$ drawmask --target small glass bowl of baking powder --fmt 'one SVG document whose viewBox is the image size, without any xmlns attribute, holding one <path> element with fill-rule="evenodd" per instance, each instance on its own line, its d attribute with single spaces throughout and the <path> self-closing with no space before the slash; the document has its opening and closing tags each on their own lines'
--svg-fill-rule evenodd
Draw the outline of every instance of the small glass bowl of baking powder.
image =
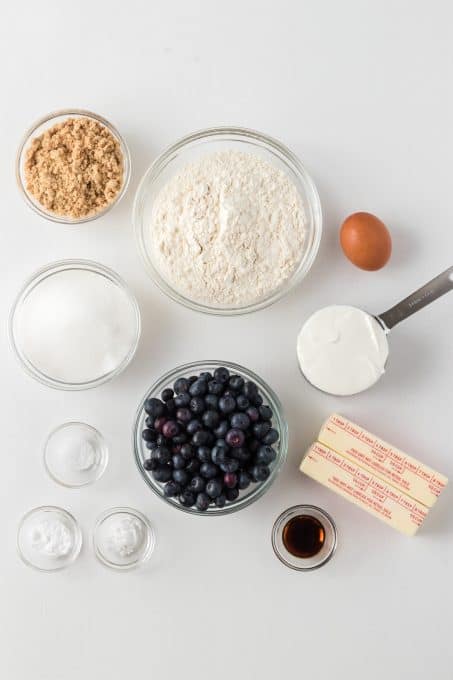
<svg viewBox="0 0 453 680">
<path fill-rule="evenodd" d="M 97 519 L 93 533 L 93 546 L 96 557 L 102 564 L 110 568 L 123 571 L 135 568 L 142 565 L 149 560 L 154 551 L 156 544 L 156 536 L 155 531 L 147 517 L 137 510 L 126 507 L 114 507 L 103 512 Z"/>
<path fill-rule="evenodd" d="M 172 299 L 196 311 L 225 316 L 249 313 L 271 305 L 291 290 L 304 278 L 310 269 L 318 252 L 322 230 L 322 215 L 319 197 L 314 183 L 297 157 L 285 146 L 278 141 L 259 132 L 237 127 L 217 127 L 199 131 L 181 139 L 161 154 L 148 169 L 141 181 L 136 194 L 133 211 L 133 219 L 138 247 L 148 274 L 161 290 Z M 256 157 L 284 174 L 297 191 L 305 214 L 305 233 L 300 255 L 293 270 L 283 282 L 257 299 L 243 301 L 237 304 L 220 304 L 208 303 L 195 299 L 178 289 L 161 270 L 153 253 L 152 225 L 154 208 L 162 189 L 184 169 L 201 158 L 219 152 L 242 152 Z M 230 284 L 225 280 L 225 287 Z"/>
<path fill-rule="evenodd" d="M 131 159 L 129 149 L 124 139 L 113 124 L 98 114 L 82 109 L 63 109 L 51 113 L 36 121 L 26 132 L 20 143 L 16 158 L 16 179 L 21 195 L 28 206 L 39 215 L 51 221 L 68 225 L 76 225 L 92 221 L 106 214 L 120 201 L 127 191 L 131 174 Z M 49 129 L 68 120 L 69 119 L 85 119 L 93 121 L 107 129 L 117 143 L 122 157 L 122 182 L 121 187 L 113 199 L 106 204 L 102 209 L 77 218 L 67 216 L 50 211 L 37 200 L 27 188 L 25 169 L 27 153 L 33 140 L 45 133 Z"/>
</svg>

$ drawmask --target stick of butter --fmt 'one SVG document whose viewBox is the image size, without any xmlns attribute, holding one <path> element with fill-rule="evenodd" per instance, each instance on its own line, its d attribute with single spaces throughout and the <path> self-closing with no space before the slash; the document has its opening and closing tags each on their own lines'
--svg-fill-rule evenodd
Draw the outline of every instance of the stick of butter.
<svg viewBox="0 0 453 680">
<path fill-rule="evenodd" d="M 428 508 L 418 501 L 408 496 L 350 460 L 320 443 L 317 442 L 310 447 L 301 464 L 300 469 L 311 478 L 329 488 L 394 528 L 407 535 L 414 535 L 429 512 Z"/>
<path fill-rule="evenodd" d="M 448 482 L 447 478 L 362 428 L 358 425 L 337 414 L 332 414 L 324 424 L 318 436 L 319 442 L 332 449 L 376 476 L 428 507 L 432 507 Z"/>
</svg>

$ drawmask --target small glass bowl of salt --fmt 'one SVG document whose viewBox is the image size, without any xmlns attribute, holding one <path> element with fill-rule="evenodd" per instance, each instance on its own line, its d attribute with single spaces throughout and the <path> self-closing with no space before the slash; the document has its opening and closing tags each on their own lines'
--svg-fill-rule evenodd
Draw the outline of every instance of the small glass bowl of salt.
<svg viewBox="0 0 453 680">
<path fill-rule="evenodd" d="M 100 479 L 104 473 L 108 463 L 108 447 L 102 435 L 93 427 L 87 424 L 79 422 L 68 422 L 59 426 L 49 434 L 44 447 L 44 466 L 50 477 L 57 483 L 70 488 L 77 488 L 89 485 Z"/>
</svg>

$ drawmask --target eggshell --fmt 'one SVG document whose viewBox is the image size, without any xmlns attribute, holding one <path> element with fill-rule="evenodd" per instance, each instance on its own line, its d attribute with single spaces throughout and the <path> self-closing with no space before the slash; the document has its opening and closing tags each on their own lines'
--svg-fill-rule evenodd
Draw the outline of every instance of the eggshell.
<svg viewBox="0 0 453 680">
<path fill-rule="evenodd" d="M 342 224 L 340 231 L 340 243 L 346 257 L 355 265 L 363 270 L 374 271 L 382 268 L 388 261 L 391 255 L 392 247 L 392 241 L 389 231 L 384 223 L 373 214 L 365 212 L 356 212 L 347 217 Z"/>
</svg>

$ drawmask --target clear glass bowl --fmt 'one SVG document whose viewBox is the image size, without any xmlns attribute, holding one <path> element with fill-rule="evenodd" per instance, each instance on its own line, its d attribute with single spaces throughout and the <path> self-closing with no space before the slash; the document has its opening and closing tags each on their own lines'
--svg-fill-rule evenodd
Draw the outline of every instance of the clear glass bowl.
<svg viewBox="0 0 453 680">
<path fill-rule="evenodd" d="M 258 376 L 248 369 L 230 362 L 211 360 L 206 360 L 186 364 L 175 368 L 164 375 L 153 385 L 140 402 L 136 416 L 133 434 L 133 444 L 136 463 L 143 478 L 155 494 L 170 505 L 189 514 L 214 516 L 228 514 L 246 507 L 260 498 L 269 488 L 275 480 L 286 459 L 288 447 L 288 429 L 280 401 L 272 389 Z M 151 473 L 144 469 L 143 464 L 149 453 L 142 438 L 141 434 L 145 427 L 146 414 L 144 410 L 144 404 L 147 398 L 158 397 L 164 388 L 171 387 L 176 380 L 181 377 L 187 377 L 207 371 L 212 371 L 220 366 L 224 366 L 232 372 L 256 383 L 264 400 L 273 410 L 273 427 L 280 433 L 279 441 L 274 446 L 278 455 L 270 468 L 270 475 L 264 482 L 253 484 L 247 489 L 241 492 L 237 500 L 228 503 L 222 508 L 209 506 L 208 511 L 202 512 L 193 507 L 184 507 L 175 498 L 168 498 L 164 495 L 163 486 L 152 478 Z"/>
<path fill-rule="evenodd" d="M 138 345 L 141 329 L 140 311 L 136 299 L 124 281 L 112 270 L 100 264 L 86 260 L 62 260 L 48 265 L 37 271 L 23 286 L 13 305 L 9 320 L 9 335 L 12 348 L 25 372 L 43 384 L 56 389 L 71 391 L 88 389 L 96 387 L 110 380 L 121 373 L 129 364 L 134 356 Z M 76 269 L 92 272 L 106 278 L 124 292 L 132 308 L 135 320 L 135 327 L 134 340 L 128 353 L 115 369 L 87 382 L 64 382 L 44 373 L 29 360 L 21 346 L 18 334 L 18 327 L 17 317 L 22 305 L 29 295 L 44 281 L 49 277 L 70 270 Z"/>
<path fill-rule="evenodd" d="M 81 109 L 64 109 L 51 113 L 35 122 L 25 134 L 19 146 L 16 158 L 16 177 L 18 186 L 22 196 L 28 206 L 35 212 L 46 219 L 59 223 L 70 225 L 75 225 L 91 221 L 105 215 L 115 205 L 119 202 L 126 192 L 129 184 L 131 173 L 131 161 L 129 149 L 125 141 L 116 128 L 104 118 L 94 113 Z M 103 210 L 77 219 L 58 215 L 48 210 L 36 200 L 34 196 L 27 191 L 24 170 L 27 150 L 32 139 L 39 136 L 55 125 L 69 118 L 88 118 L 101 124 L 111 133 L 120 145 L 123 159 L 123 183 L 120 190 L 112 202 L 107 205 Z"/>
<path fill-rule="evenodd" d="M 149 560 L 154 551 L 156 544 L 156 534 L 149 520 L 140 512 L 134 509 L 126 507 L 114 507 L 103 512 L 97 519 L 93 533 L 93 544 L 95 555 L 100 562 L 110 568 L 123 571 L 135 568 L 142 565 Z M 129 527 L 120 526 L 123 521 L 134 522 L 136 526 L 140 527 L 141 541 L 137 548 L 128 554 L 120 555 L 115 549 L 114 542 L 115 538 L 124 544 L 130 536 Z"/>
<path fill-rule="evenodd" d="M 219 127 L 199 131 L 183 138 L 161 154 L 148 169 L 141 181 L 136 194 L 133 210 L 133 219 L 138 247 L 148 273 L 161 290 L 174 300 L 192 309 L 207 313 L 226 316 L 249 313 L 271 305 L 288 292 L 302 280 L 311 268 L 319 248 L 322 230 L 322 217 L 320 201 L 315 185 L 298 158 L 286 147 L 276 140 L 258 132 L 238 127 Z M 165 184 L 187 164 L 206 154 L 225 150 L 235 150 L 252 152 L 286 173 L 299 191 L 306 212 L 307 228 L 303 252 L 298 266 L 290 278 L 279 287 L 260 300 L 245 305 L 237 306 L 208 305 L 188 298 L 173 287 L 162 275 L 153 261 L 150 234 L 151 217 L 154 201 Z"/>
<path fill-rule="evenodd" d="M 62 508 L 54 506 L 42 506 L 31 510 L 24 515 L 18 527 L 17 540 L 17 547 L 19 555 L 25 564 L 40 571 L 50 572 L 60 570 L 67 567 L 75 561 L 80 553 L 82 545 L 82 534 L 76 519 L 67 511 Z M 51 555 L 46 549 L 39 550 L 35 544 L 39 540 L 39 536 L 50 522 L 56 522 L 65 527 L 68 537 L 71 541 L 71 546 L 67 553 L 56 556 Z M 42 544 L 44 549 L 47 541 L 52 539 L 49 534 Z M 52 540 L 57 541 L 58 537 L 54 536 Z"/>
<path fill-rule="evenodd" d="M 45 468 L 50 478 L 57 483 L 67 488 L 80 488 L 94 483 L 102 477 L 107 467 L 109 455 L 108 448 L 104 438 L 98 430 L 88 424 L 80 422 L 68 422 L 60 425 L 50 433 L 45 443 L 43 459 Z"/>
</svg>

